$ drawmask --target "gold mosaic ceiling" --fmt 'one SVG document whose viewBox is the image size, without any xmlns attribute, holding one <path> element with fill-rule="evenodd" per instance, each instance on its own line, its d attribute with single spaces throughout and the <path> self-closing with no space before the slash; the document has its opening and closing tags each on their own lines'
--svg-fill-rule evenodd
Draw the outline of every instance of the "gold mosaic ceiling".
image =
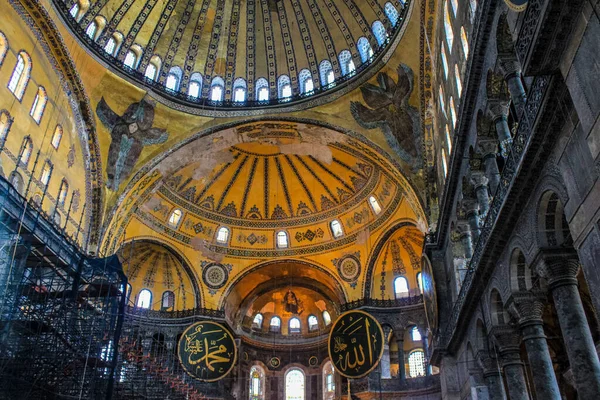
<svg viewBox="0 0 600 400">
<path fill-rule="evenodd" d="M 335 88 L 336 84 L 329 84 L 324 77 L 324 70 L 329 62 L 337 83 L 355 78 L 367 70 L 370 64 L 397 44 L 395 37 L 401 32 L 412 2 L 401 0 L 284 0 L 89 0 L 70 1 L 54 0 L 71 27 L 93 52 L 141 83 L 159 90 L 163 90 L 169 73 L 174 71 L 180 80 L 175 91 L 163 91 L 168 95 L 188 103 L 206 104 L 204 100 L 210 98 L 210 85 L 215 78 L 222 81 L 225 91 L 222 106 L 233 101 L 236 81 L 247 89 L 246 105 L 257 99 L 257 89 L 262 85 L 261 81 L 267 82 L 271 100 L 282 98 L 280 80 L 283 75 L 289 79 L 293 97 L 280 103 L 289 104 L 290 100 L 303 99 L 305 77 L 311 77 L 315 88 L 308 96 Z M 199 99 L 187 97 L 193 76 L 201 76 L 202 88 Z M 144 79 L 144 73 L 153 60 L 158 62 L 159 72 L 154 81 Z M 130 49 L 134 49 L 138 57 L 133 69 L 122 66 Z M 111 38 L 115 38 L 118 44 L 108 52 L 104 49 Z M 89 26 L 96 22 L 98 29 L 90 35 Z M 349 59 L 353 62 L 356 72 L 349 69 Z M 71 8 L 77 2 L 78 8 Z"/>
</svg>

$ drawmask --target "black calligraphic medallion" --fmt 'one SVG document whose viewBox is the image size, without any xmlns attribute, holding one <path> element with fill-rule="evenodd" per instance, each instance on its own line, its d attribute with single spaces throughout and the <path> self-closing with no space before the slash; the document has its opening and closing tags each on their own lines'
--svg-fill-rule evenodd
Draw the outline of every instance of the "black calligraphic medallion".
<svg viewBox="0 0 600 400">
<path fill-rule="evenodd" d="M 197 379 L 202 381 L 211 382 L 219 380 L 226 376 L 235 365 L 237 354 L 237 349 L 234 339 L 229 331 L 223 325 L 210 321 L 196 322 L 185 330 L 179 341 L 178 346 L 178 354 L 180 363 L 188 374 Z"/>
<path fill-rule="evenodd" d="M 377 365 L 383 354 L 383 345 L 384 341 L 382 328 L 376 319 L 364 311 L 354 310 L 340 315 L 334 324 L 330 332 L 328 346 L 329 356 L 336 370 L 345 377 L 354 379 L 363 377 L 370 373 Z"/>
</svg>

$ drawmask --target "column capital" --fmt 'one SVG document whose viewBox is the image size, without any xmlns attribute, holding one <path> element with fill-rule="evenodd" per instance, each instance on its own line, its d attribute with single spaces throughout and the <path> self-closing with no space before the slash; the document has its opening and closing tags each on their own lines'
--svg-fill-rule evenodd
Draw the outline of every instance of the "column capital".
<svg viewBox="0 0 600 400">
<path fill-rule="evenodd" d="M 495 156 L 498 151 L 498 140 L 495 138 L 484 137 L 480 137 L 478 141 L 478 150 L 482 155 L 483 159 L 489 156 Z"/>
<path fill-rule="evenodd" d="M 513 326 L 507 325 L 500 325 L 492 328 L 491 332 L 498 344 L 502 367 L 504 367 L 517 364 L 522 365 L 520 354 L 520 348 L 521 338 L 519 333 Z"/>
<path fill-rule="evenodd" d="M 504 75 L 504 79 L 509 79 L 512 77 L 520 75 L 522 71 L 521 66 L 519 62 L 515 56 L 506 56 L 506 55 L 500 58 L 500 67 L 501 71 Z"/>
<path fill-rule="evenodd" d="M 488 110 L 492 120 L 496 121 L 500 119 L 507 119 L 510 110 L 509 105 L 509 101 L 503 98 L 499 99 L 492 99 L 488 100 Z"/>
<path fill-rule="evenodd" d="M 541 298 L 541 294 L 530 292 L 517 292 L 512 295 L 519 317 L 519 323 L 522 328 L 532 324 L 542 324 L 542 317 L 545 306 Z"/>
<path fill-rule="evenodd" d="M 486 174 L 482 171 L 472 171 L 471 174 L 471 182 L 473 185 L 475 190 L 478 190 L 480 187 L 485 186 L 487 187 L 489 180 L 485 175 Z"/>
<path fill-rule="evenodd" d="M 483 370 L 483 377 L 497 376 L 501 375 L 500 367 L 497 359 L 493 359 L 488 356 L 480 358 L 480 363 Z"/>
<path fill-rule="evenodd" d="M 538 274 L 548 280 L 550 289 L 565 285 L 577 285 L 577 276 L 580 266 L 578 255 L 575 249 L 571 248 L 557 248 L 555 249 L 541 249 L 536 257 L 534 261 L 534 268 Z"/>
</svg>

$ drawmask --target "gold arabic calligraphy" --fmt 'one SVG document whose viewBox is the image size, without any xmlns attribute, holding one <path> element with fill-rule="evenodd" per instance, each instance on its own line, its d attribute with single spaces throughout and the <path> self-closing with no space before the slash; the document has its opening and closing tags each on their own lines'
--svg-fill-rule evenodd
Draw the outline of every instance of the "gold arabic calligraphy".
<svg viewBox="0 0 600 400">
<path fill-rule="evenodd" d="M 206 367 L 210 372 L 215 372 L 215 364 L 230 363 L 234 353 L 224 345 L 217 343 L 229 337 L 227 333 L 221 330 L 217 330 L 202 332 L 202 327 L 201 325 L 196 328 L 196 332 L 186 336 L 185 350 L 188 355 L 188 361 L 189 365 L 195 366 L 203 371 Z M 218 333 L 224 333 L 219 339 L 209 340 L 210 336 Z M 219 372 L 223 372 L 223 368 L 219 368 Z M 203 336 L 199 340 L 198 336 Z"/>
<path fill-rule="evenodd" d="M 351 315 L 348 321 L 350 325 L 346 326 L 346 320 L 342 320 L 336 333 L 345 336 L 338 336 L 334 337 L 334 351 L 337 355 L 337 359 L 334 364 L 343 372 L 351 370 L 359 371 L 359 367 L 363 366 L 367 360 L 365 354 L 365 347 L 367 348 L 368 360 L 368 365 L 372 366 L 374 361 L 373 358 L 373 345 L 377 340 L 376 335 L 371 330 L 371 323 L 368 318 L 364 317 L 357 318 L 355 321 Z M 362 337 L 363 333 L 366 337 L 366 346 L 357 342 L 357 337 Z M 350 343 L 346 343 L 344 338 L 348 338 Z"/>
</svg>

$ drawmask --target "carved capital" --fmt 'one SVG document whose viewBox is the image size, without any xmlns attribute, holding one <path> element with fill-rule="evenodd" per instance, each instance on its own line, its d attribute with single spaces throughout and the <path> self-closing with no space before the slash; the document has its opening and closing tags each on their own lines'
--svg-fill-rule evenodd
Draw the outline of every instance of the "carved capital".
<svg viewBox="0 0 600 400">
<path fill-rule="evenodd" d="M 463 198 L 462 203 L 462 205 L 465 211 L 467 216 L 473 213 L 477 213 L 479 209 L 479 204 L 476 198 Z"/>
<path fill-rule="evenodd" d="M 475 190 L 478 190 L 481 186 L 487 187 L 489 181 L 484 172 L 482 171 L 475 171 L 471 173 L 471 178 L 472 186 L 473 184 Z"/>
<path fill-rule="evenodd" d="M 490 99 L 488 102 L 488 107 L 489 113 L 493 121 L 497 121 L 499 119 L 507 119 L 509 112 L 509 102 L 504 99 Z"/>
<path fill-rule="evenodd" d="M 515 76 L 520 76 L 522 71 L 521 66 L 519 62 L 515 56 L 505 56 L 500 59 L 500 67 L 505 79 L 507 80 Z"/>
<path fill-rule="evenodd" d="M 487 80 L 486 84 L 487 94 L 488 100 L 501 100 L 508 101 L 509 97 L 508 89 L 503 75 L 490 70 L 487 75 Z"/>
<path fill-rule="evenodd" d="M 513 300 L 518 312 L 519 319 L 519 323 L 521 326 L 529 324 L 541 324 L 544 307 L 544 303 L 541 299 L 541 295 L 530 292 L 519 292 L 513 294 Z"/>
<path fill-rule="evenodd" d="M 493 327 L 491 333 L 495 337 L 499 347 L 499 351 L 501 358 L 501 363 L 503 367 L 517 363 L 522 364 L 520 356 L 520 348 L 521 338 L 519 332 L 514 327 L 507 325 Z"/>
<path fill-rule="evenodd" d="M 484 139 L 480 139 L 478 142 L 478 151 L 481 153 L 483 158 L 490 156 L 495 156 L 498 150 L 498 140 L 494 138 L 495 139 L 489 138 Z"/>
<path fill-rule="evenodd" d="M 541 249 L 534 263 L 536 272 L 541 276 L 548 280 L 550 289 L 565 285 L 577 285 L 577 280 L 576 276 L 580 267 L 579 259 L 575 249 Z"/>
<path fill-rule="evenodd" d="M 480 359 L 480 363 L 482 367 L 484 377 L 497 376 L 501 375 L 500 367 L 497 359 L 489 358 L 491 357 L 487 356 Z"/>
</svg>

